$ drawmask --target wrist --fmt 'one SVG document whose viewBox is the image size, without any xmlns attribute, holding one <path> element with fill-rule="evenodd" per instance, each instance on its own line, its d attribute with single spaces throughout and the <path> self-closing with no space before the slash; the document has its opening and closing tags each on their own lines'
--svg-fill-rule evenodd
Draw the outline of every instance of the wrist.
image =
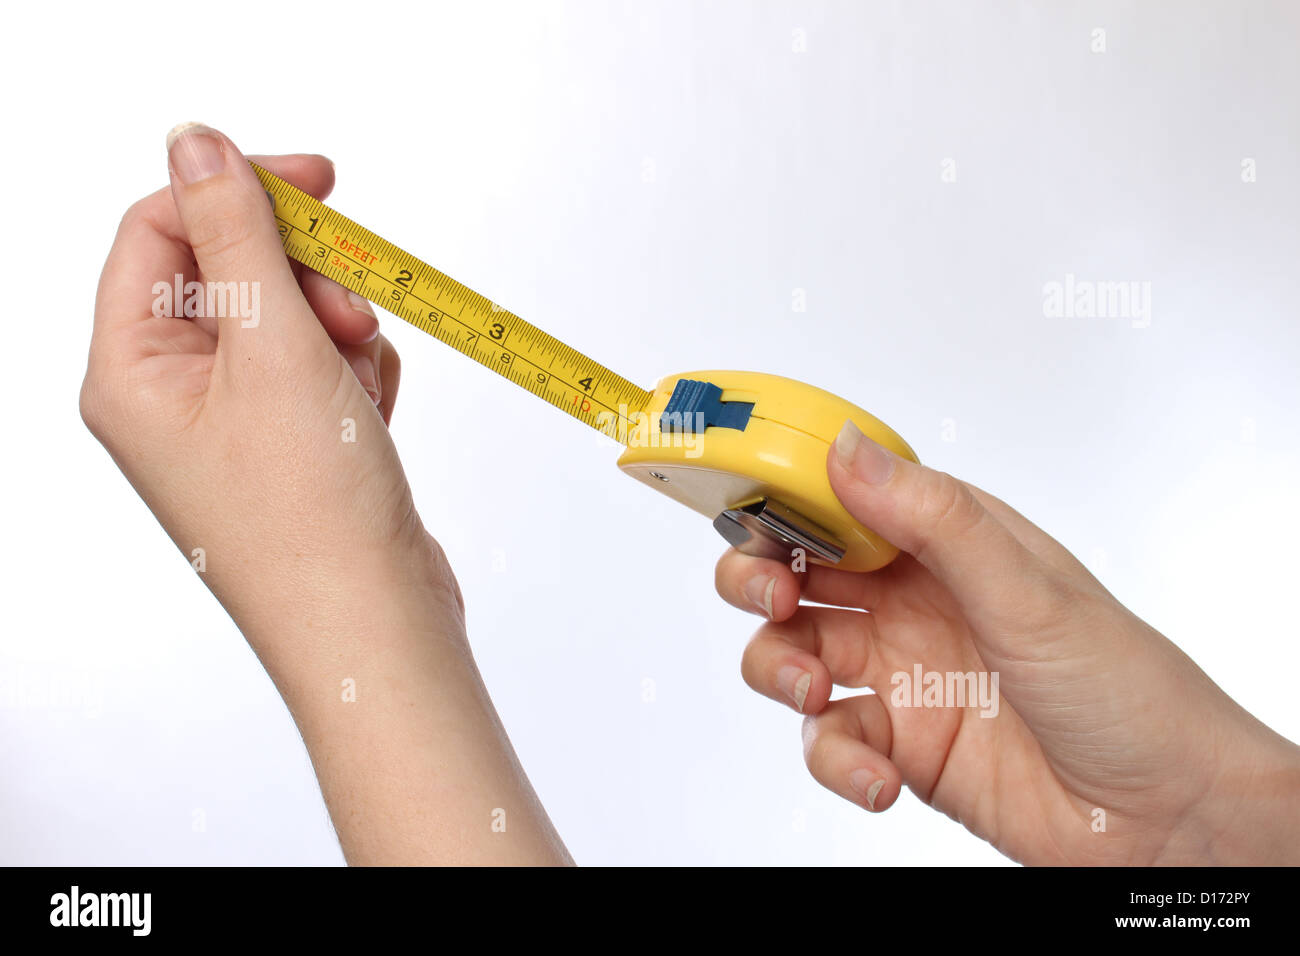
<svg viewBox="0 0 1300 956">
<path fill-rule="evenodd" d="M 1300 808 L 1295 799 L 1300 790 L 1300 748 L 1246 714 L 1245 724 L 1225 752 L 1219 769 L 1186 820 L 1160 862 L 1174 864 L 1242 866 L 1277 865 L 1300 865 Z"/>
<path fill-rule="evenodd" d="M 344 661 L 381 657 L 396 666 L 424 656 L 430 643 L 461 656 L 468 656 L 463 603 L 457 583 L 442 549 L 414 518 L 413 527 L 385 545 L 359 549 L 337 548 L 283 556 L 270 570 L 249 562 L 238 582 L 223 581 L 213 589 L 293 709 L 299 686 L 314 684 Z"/>
</svg>

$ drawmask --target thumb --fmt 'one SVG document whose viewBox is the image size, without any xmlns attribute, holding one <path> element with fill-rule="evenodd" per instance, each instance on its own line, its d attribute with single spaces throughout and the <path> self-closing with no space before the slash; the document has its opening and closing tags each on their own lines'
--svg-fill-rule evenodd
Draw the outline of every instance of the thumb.
<svg viewBox="0 0 1300 956">
<path fill-rule="evenodd" d="M 1044 565 L 958 479 L 898 456 L 866 436 L 849 420 L 842 428 L 828 455 L 828 478 L 838 498 L 852 517 L 919 561 L 951 592 L 971 621 L 987 635 L 1030 634 L 1057 607 Z"/>
<path fill-rule="evenodd" d="M 226 136 L 205 126 L 191 123 L 178 126 L 167 135 L 167 146 L 172 195 L 206 290 L 205 304 L 218 324 L 219 352 L 244 360 L 252 353 L 272 349 L 279 352 L 308 345 L 320 346 L 327 337 L 304 299 L 279 238 L 271 200 L 242 154 Z"/>
</svg>

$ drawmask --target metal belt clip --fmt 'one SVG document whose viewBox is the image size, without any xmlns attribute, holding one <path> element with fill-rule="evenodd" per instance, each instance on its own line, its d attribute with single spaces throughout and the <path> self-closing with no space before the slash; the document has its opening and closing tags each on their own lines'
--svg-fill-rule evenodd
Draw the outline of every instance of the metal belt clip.
<svg viewBox="0 0 1300 956">
<path fill-rule="evenodd" d="M 727 509 L 715 518 L 713 526 L 732 546 L 744 553 L 788 562 L 794 550 L 800 549 L 828 564 L 838 564 L 846 549 L 830 534 L 792 510 L 768 498 L 762 498 L 752 503 Z"/>
</svg>

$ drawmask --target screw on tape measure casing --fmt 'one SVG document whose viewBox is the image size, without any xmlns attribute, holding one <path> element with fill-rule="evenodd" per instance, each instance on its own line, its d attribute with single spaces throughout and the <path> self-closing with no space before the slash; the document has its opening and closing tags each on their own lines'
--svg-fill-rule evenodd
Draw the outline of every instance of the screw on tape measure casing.
<svg viewBox="0 0 1300 956">
<path fill-rule="evenodd" d="M 725 539 L 742 551 L 783 561 L 800 554 L 807 562 L 866 572 L 889 564 L 898 550 L 851 517 L 834 494 L 826 474 L 826 456 L 844 420 L 852 420 L 869 437 L 913 462 L 916 455 L 897 433 L 866 411 L 822 389 L 789 379 L 754 372 L 704 371 L 664 377 L 651 391 L 640 388 L 262 168 L 251 164 L 272 200 L 283 245 L 289 257 L 325 275 L 588 425 L 627 445 L 617 464 L 628 474 L 711 519 Z"/>
</svg>

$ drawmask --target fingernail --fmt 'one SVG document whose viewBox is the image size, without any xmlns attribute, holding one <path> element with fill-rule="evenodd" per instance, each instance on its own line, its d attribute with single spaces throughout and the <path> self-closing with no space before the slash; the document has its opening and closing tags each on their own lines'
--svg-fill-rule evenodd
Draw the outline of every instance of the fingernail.
<svg viewBox="0 0 1300 956">
<path fill-rule="evenodd" d="M 868 484 L 879 485 L 888 481 L 894 470 L 895 456 L 879 444 L 867 438 L 861 430 L 850 420 L 846 420 L 835 440 L 835 448 L 837 459 L 842 466 L 860 480 Z"/>
<path fill-rule="evenodd" d="M 355 292 L 348 291 L 348 299 L 350 304 L 354 310 L 373 318 L 375 317 L 375 313 L 370 302 Z"/>
<path fill-rule="evenodd" d="M 381 398 L 375 364 L 369 356 L 361 355 L 351 359 L 350 363 L 358 381 L 377 406 Z"/>
<path fill-rule="evenodd" d="M 762 611 L 770 621 L 773 617 L 772 602 L 776 581 L 775 577 L 760 575 L 752 578 L 744 585 L 743 591 L 746 597 L 754 607 Z"/>
<path fill-rule="evenodd" d="M 811 673 L 793 665 L 781 667 L 777 674 L 777 685 L 791 700 L 795 705 L 797 710 L 802 713 L 811 682 L 812 677 Z"/>
<path fill-rule="evenodd" d="M 853 770 L 850 775 L 849 780 L 851 787 L 865 799 L 871 810 L 875 811 L 875 801 L 884 785 L 885 781 L 877 777 L 870 771 L 863 769 Z"/>
<path fill-rule="evenodd" d="M 225 166 L 224 146 L 209 127 L 198 123 L 181 123 L 168 133 L 166 143 L 170 164 L 177 177 L 186 185 L 194 184 L 221 172 Z"/>
</svg>

